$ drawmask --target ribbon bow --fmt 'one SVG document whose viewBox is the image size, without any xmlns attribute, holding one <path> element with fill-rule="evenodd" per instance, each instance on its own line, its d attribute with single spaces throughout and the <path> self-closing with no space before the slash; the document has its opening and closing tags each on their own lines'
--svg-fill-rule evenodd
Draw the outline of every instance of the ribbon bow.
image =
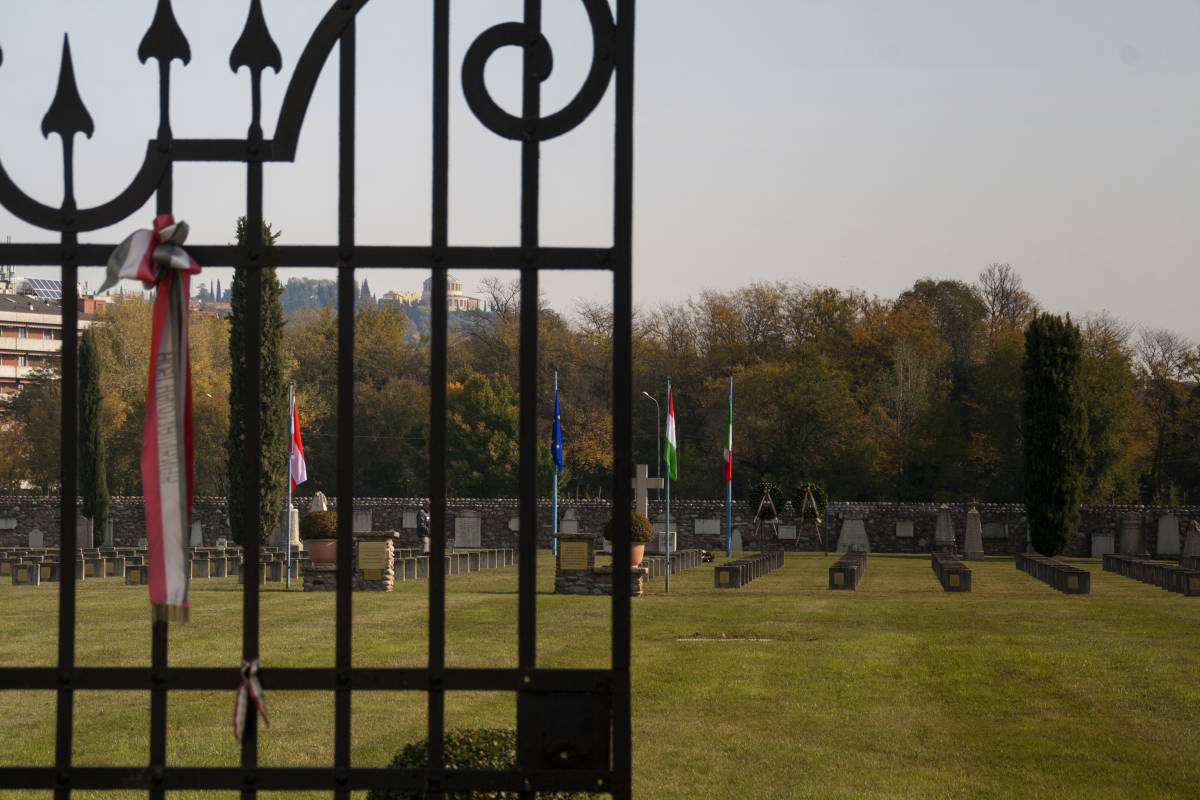
<svg viewBox="0 0 1200 800">
<path fill-rule="evenodd" d="M 235 738 L 240 741 L 243 735 L 248 709 L 248 701 L 252 700 L 267 727 L 269 727 L 269 722 L 265 708 L 265 701 L 261 685 L 258 679 L 259 662 L 258 657 L 251 660 L 243 659 L 241 669 L 242 680 L 237 692 L 233 719 Z"/>
<path fill-rule="evenodd" d="M 125 239 L 113 252 L 108 259 L 106 280 L 98 292 L 102 292 L 125 278 L 141 280 L 147 289 L 155 287 L 163 276 L 164 270 L 158 267 L 180 270 L 189 275 L 198 273 L 201 268 L 181 246 L 186 239 L 189 229 L 185 221 L 176 222 L 171 214 L 163 214 L 155 217 L 152 230 L 140 229 Z"/>
<path fill-rule="evenodd" d="M 188 356 L 188 308 L 190 276 L 201 269 L 181 246 L 189 227 L 166 213 L 155 218 L 152 230 L 139 230 L 124 240 L 109 257 L 103 291 L 123 278 L 140 279 L 147 288 L 155 288 L 141 465 L 147 538 L 149 592 L 154 620 L 186 621 L 188 615 L 187 530 L 191 518 L 193 482 L 193 442 L 190 363 Z"/>
</svg>

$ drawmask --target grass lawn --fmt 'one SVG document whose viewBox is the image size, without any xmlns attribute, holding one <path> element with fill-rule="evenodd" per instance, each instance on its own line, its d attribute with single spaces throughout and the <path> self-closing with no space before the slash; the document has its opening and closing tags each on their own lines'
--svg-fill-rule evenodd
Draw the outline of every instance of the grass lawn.
<svg viewBox="0 0 1200 800">
<path fill-rule="evenodd" d="M 828 557 L 789 553 L 784 567 L 737 590 L 715 590 L 708 565 L 673 577 L 669 596 L 660 577 L 633 603 L 634 793 L 637 798 L 999 798 L 1196 798 L 1200 792 L 1200 602 L 1104 572 L 1096 561 L 1077 561 L 1093 572 L 1091 596 L 1066 596 L 1014 569 L 1011 558 L 975 563 L 972 594 L 943 593 L 925 556 L 871 556 L 858 592 L 827 591 Z M 515 567 L 447 578 L 448 666 L 516 666 L 517 571 Z M 149 616 L 145 588 L 92 578 L 79 585 L 77 660 L 84 665 L 149 664 Z M 426 655 L 427 582 L 398 583 L 393 594 L 354 594 L 356 666 L 421 666 Z M 610 600 L 552 594 L 553 562 L 548 550 L 539 561 L 539 666 L 607 667 Z M 265 667 L 334 664 L 334 595 L 271 589 L 262 594 L 262 661 Z M 81 692 L 76 694 L 75 764 L 144 765 L 148 753 L 149 693 Z M 240 662 L 241 591 L 233 578 L 193 581 L 191 623 L 171 627 L 170 664 L 236 667 Z M 270 729 L 259 734 L 263 766 L 332 764 L 333 693 L 269 692 Z M 178 692 L 170 694 L 168 759 L 171 764 L 235 766 L 239 752 L 229 727 L 233 693 Z M 57 584 L 26 588 L 0 583 L 0 666 L 51 665 L 56 657 Z M 424 736 L 424 695 L 363 692 L 354 696 L 353 757 L 356 766 L 383 766 L 405 742 Z M 49 692 L 10 692 L 0 696 L 0 765 L 49 765 L 53 762 L 54 696 Z M 448 694 L 447 726 L 515 725 L 515 699 L 504 693 Z M 107 798 L 144 797 L 144 793 L 95 793 Z"/>
</svg>

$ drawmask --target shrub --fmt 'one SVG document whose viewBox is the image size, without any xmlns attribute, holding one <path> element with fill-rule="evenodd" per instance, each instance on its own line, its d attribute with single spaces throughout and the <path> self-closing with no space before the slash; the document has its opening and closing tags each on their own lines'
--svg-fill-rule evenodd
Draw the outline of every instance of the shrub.
<svg viewBox="0 0 1200 800">
<path fill-rule="evenodd" d="M 299 535 L 302 540 L 319 539 L 337 539 L 337 512 L 330 510 L 326 511 L 313 511 L 306 515 L 300 522 Z"/>
<path fill-rule="evenodd" d="M 646 516 L 636 512 L 631 512 L 631 544 L 648 543 L 654 540 L 656 534 L 650 521 Z M 605 538 L 612 540 L 612 519 L 604 527 Z"/>
<path fill-rule="evenodd" d="M 516 761 L 516 731 L 511 729 L 488 728 L 484 729 L 458 729 L 446 731 L 444 739 L 444 759 L 446 767 L 452 769 L 487 769 L 504 770 L 514 768 Z M 389 765 L 395 768 L 422 768 L 427 765 L 428 757 L 427 739 L 404 746 Z M 475 792 L 456 792 L 443 794 L 446 800 L 515 800 L 520 796 L 514 792 L 479 791 Z M 422 800 L 425 796 L 424 791 L 384 790 L 371 790 L 366 800 Z M 542 793 L 536 796 L 550 800 L 570 800 L 594 797 L 590 794 L 559 792 Z"/>
</svg>

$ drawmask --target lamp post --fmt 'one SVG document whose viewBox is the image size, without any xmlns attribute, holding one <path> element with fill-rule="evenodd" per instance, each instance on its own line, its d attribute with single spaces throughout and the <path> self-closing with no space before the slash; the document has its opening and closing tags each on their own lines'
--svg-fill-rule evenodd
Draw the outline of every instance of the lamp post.
<svg viewBox="0 0 1200 800">
<path fill-rule="evenodd" d="M 656 407 L 656 446 L 657 450 L 656 463 L 656 478 L 661 480 L 661 411 L 658 400 L 647 392 L 643 390 L 642 394 L 652 401 Z M 658 499 L 661 499 L 662 493 L 662 489 L 658 488 Z"/>
</svg>

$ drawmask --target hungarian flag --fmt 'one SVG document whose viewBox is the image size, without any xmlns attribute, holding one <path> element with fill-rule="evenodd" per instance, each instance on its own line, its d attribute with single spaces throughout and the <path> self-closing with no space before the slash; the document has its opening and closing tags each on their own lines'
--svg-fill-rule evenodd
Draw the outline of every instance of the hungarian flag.
<svg viewBox="0 0 1200 800">
<path fill-rule="evenodd" d="M 727 433 L 727 438 L 724 453 L 724 472 L 725 480 L 728 484 L 732 479 L 732 460 L 733 456 L 732 445 L 732 389 L 729 398 Z"/>
<path fill-rule="evenodd" d="M 666 444 L 663 458 L 667 468 L 667 475 L 669 479 L 678 480 L 678 462 L 675 423 L 673 404 L 673 392 L 668 385 L 668 410 L 666 422 Z"/>
<path fill-rule="evenodd" d="M 289 471 L 292 491 L 299 484 L 305 482 L 307 478 L 306 465 L 298 419 L 298 412 L 296 404 L 293 398 L 289 423 Z"/>
</svg>

